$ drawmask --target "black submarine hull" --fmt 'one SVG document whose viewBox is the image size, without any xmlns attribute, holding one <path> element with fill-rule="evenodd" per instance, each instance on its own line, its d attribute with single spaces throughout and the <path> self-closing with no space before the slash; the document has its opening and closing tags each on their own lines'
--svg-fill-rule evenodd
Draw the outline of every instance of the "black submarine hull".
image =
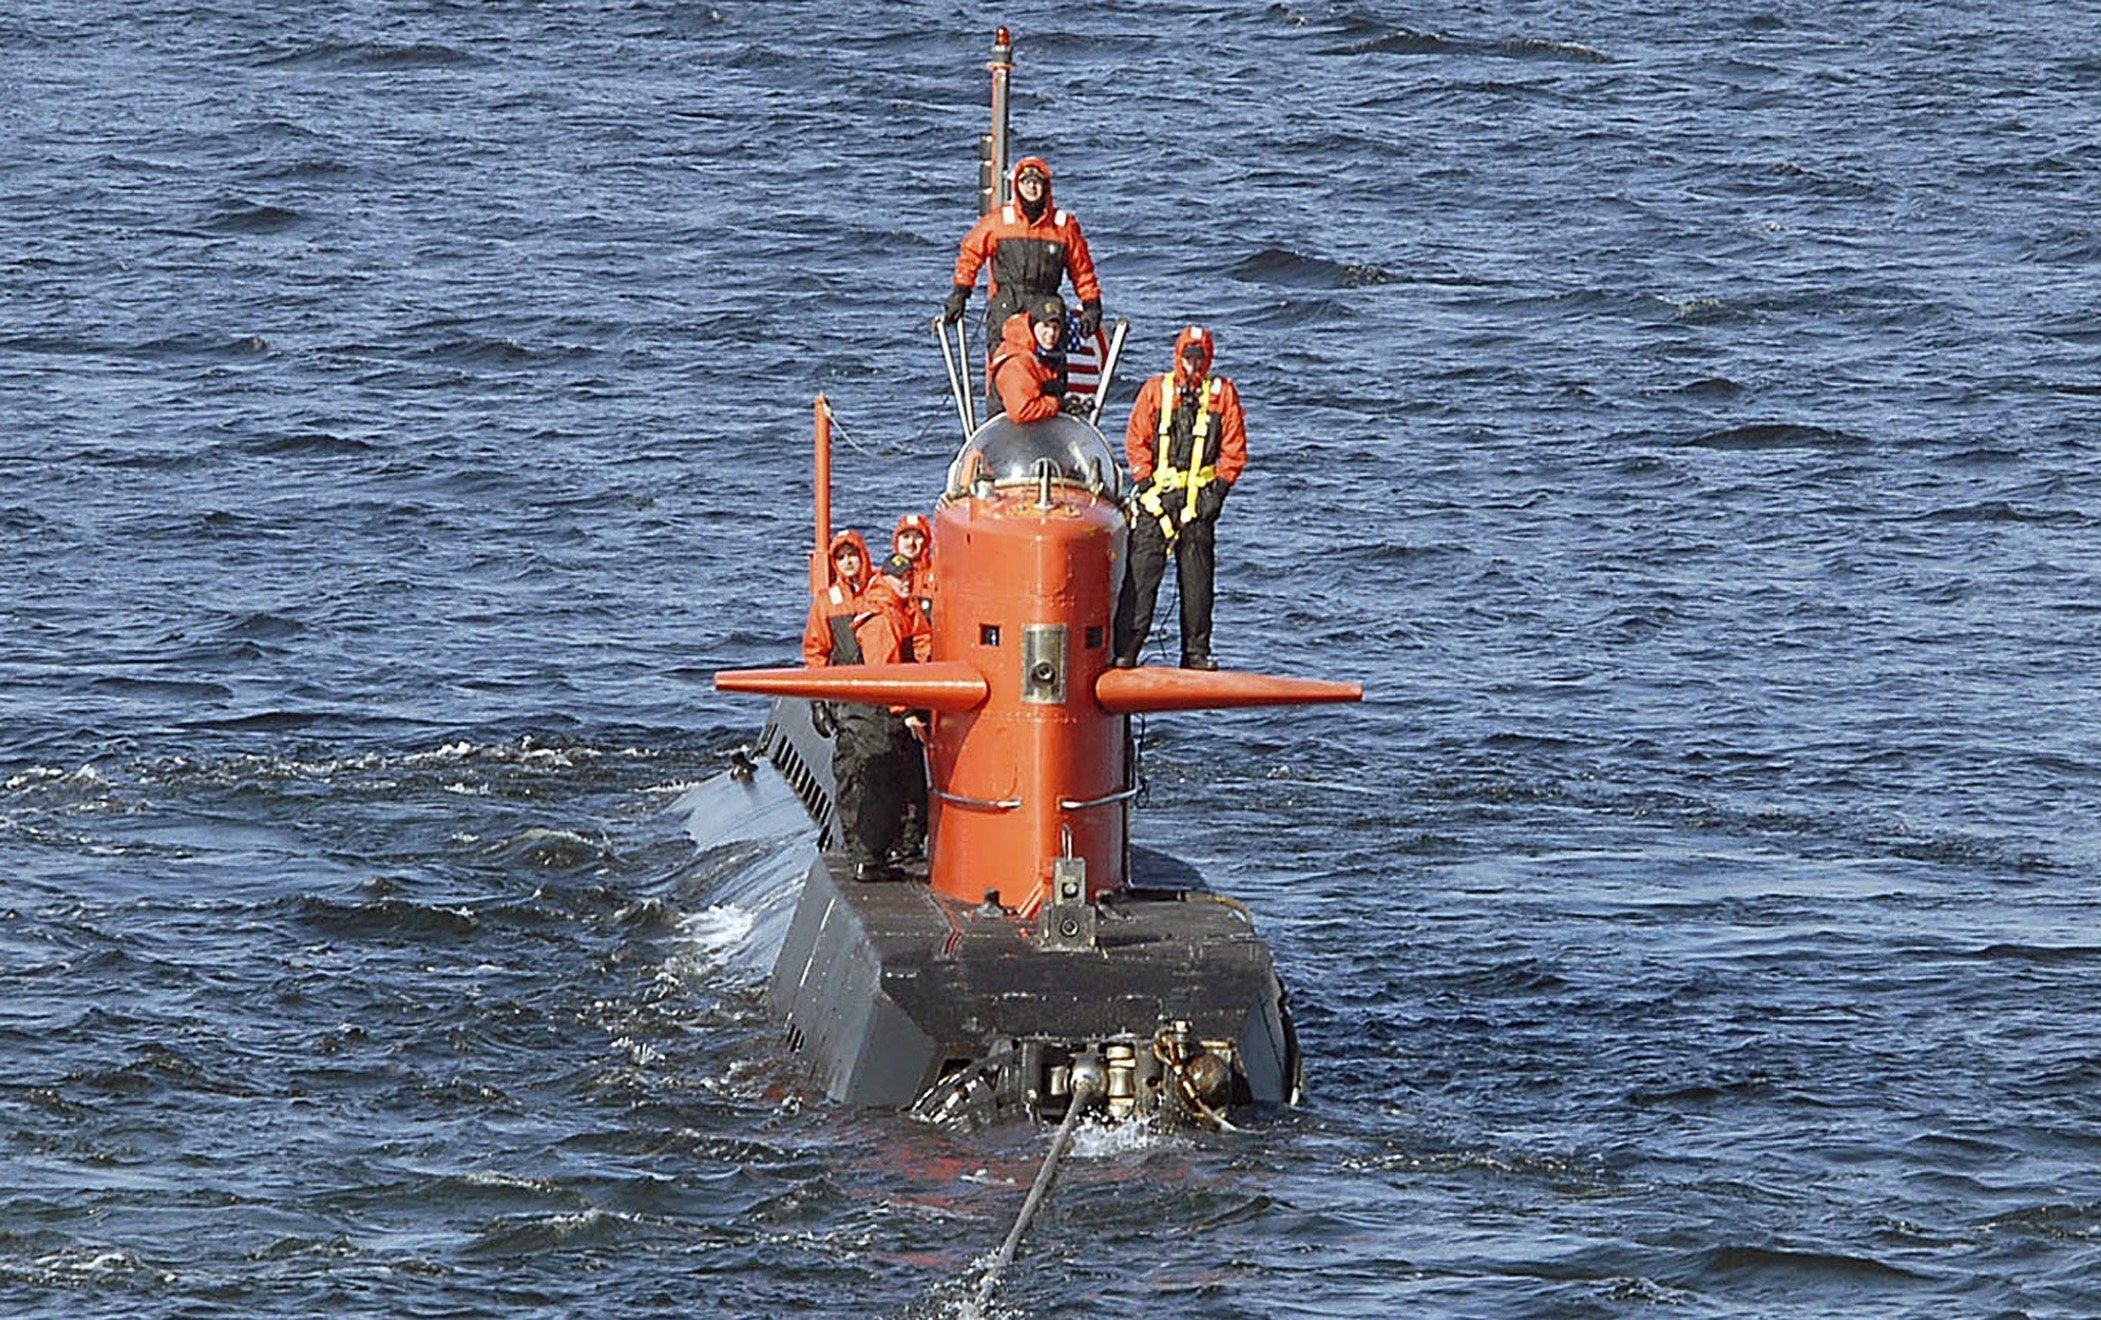
<svg viewBox="0 0 2101 1320">
<path fill-rule="evenodd" d="M 1284 989 L 1244 907 L 1207 889 L 1195 869 L 1164 854 L 1133 846 L 1127 887 L 1092 908 L 1092 939 L 1081 947 L 1044 939 L 1036 919 L 991 905 L 970 906 L 936 895 L 919 879 L 857 882 L 837 851 L 829 742 L 812 728 L 806 701 L 779 700 L 741 773 L 778 775 L 797 797 L 820 836 L 764 990 L 767 1009 L 783 1026 L 789 1056 L 818 1090 L 845 1104 L 907 1108 L 933 1121 L 975 1123 L 1023 1113 L 1054 1120 L 1066 1106 L 1073 1061 L 1091 1057 L 1105 1073 L 1112 1117 L 1168 1115 L 1216 1123 L 1233 1107 L 1295 1104 L 1300 1090 L 1300 1056 Z"/>
</svg>

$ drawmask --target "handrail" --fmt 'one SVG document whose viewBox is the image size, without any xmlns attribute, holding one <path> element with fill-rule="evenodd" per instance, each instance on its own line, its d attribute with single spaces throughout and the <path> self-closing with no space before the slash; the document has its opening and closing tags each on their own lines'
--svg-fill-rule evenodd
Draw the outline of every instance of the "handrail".
<svg viewBox="0 0 2101 1320">
<path fill-rule="evenodd" d="M 958 321 L 953 327 L 956 343 L 956 358 L 959 374 L 959 397 L 963 403 L 966 427 L 966 438 L 978 428 L 979 423 L 975 403 L 976 395 L 972 385 L 970 369 L 969 334 L 966 321 Z"/>
<path fill-rule="evenodd" d="M 1023 805 L 1020 797 L 998 800 L 980 799 L 951 793 L 938 788 L 932 788 L 933 794 L 946 802 L 956 805 L 1007 811 L 1017 810 Z"/>
<path fill-rule="evenodd" d="M 1067 798 L 1060 798 L 1058 804 L 1062 810 L 1081 810 L 1114 803 L 1131 800 L 1137 796 L 1139 790 L 1134 787 L 1101 797 L 1085 800 L 1078 800 Z"/>
<path fill-rule="evenodd" d="M 1128 320 L 1118 317 L 1097 383 L 1093 410 L 1088 419 L 1090 423 L 1098 426 L 1101 414 L 1106 405 L 1109 391 L 1128 330 Z"/>
<path fill-rule="evenodd" d="M 945 318 L 937 314 L 932 320 L 931 326 L 941 350 L 950 385 L 952 399 L 966 440 L 975 430 L 975 420 L 970 401 L 963 367 L 968 358 L 961 353 L 965 341 L 957 343 L 953 354 Z"/>
</svg>

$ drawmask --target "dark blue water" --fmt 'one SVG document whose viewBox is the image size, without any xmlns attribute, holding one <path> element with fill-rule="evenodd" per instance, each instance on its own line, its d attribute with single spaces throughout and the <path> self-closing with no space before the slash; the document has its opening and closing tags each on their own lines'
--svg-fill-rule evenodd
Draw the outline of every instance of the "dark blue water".
<svg viewBox="0 0 2101 1320">
<path fill-rule="evenodd" d="M 1236 666 L 1363 679 L 1361 709 L 1152 719 L 1141 840 L 1188 856 L 1253 907 L 1295 992 L 1308 1059 L 1308 1107 L 1242 1135 L 1097 1137 L 1082 1147 L 1001 1295 L 1012 1313 L 1262 1316 L 2090 1316 L 2101 1312 L 2101 742 L 2094 719 L 2101 659 L 2101 74 L 2091 6 L 1151 4 L 450 3 L 77 5 L 21 0 L 0 18 L 0 1313 L 38 1316 L 953 1313 L 1016 1209 L 1044 1141 L 1023 1130 L 959 1139 L 810 1101 L 777 1068 L 723 879 L 769 862 L 697 849 L 670 808 L 763 714 L 709 691 L 711 670 L 792 656 L 808 513 L 808 400 L 828 390 L 844 426 L 839 516 L 872 532 L 930 499 L 956 437 L 927 324 L 969 218 L 990 26 L 1017 30 L 1017 146 L 1049 155 L 1133 338 L 1124 399 L 1188 319 L 1206 320 L 1249 403 L 1252 465 L 1221 530 L 1220 654 Z"/>
</svg>

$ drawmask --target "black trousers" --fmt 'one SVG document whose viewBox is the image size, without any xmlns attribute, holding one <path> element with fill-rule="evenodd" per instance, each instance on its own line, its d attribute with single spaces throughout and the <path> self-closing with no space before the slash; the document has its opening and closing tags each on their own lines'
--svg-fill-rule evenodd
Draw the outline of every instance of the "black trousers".
<svg viewBox="0 0 2101 1320">
<path fill-rule="evenodd" d="M 833 756 L 833 777 L 837 789 L 836 816 L 840 834 L 839 845 L 850 863 L 881 862 L 897 841 L 906 804 L 912 796 L 916 776 L 921 820 L 924 816 L 924 771 L 917 742 L 911 738 L 900 717 L 883 708 L 852 703 L 836 703 L 833 708 L 837 725 Z"/>
<path fill-rule="evenodd" d="M 1181 650 L 1184 658 L 1210 656 L 1214 594 L 1215 548 L 1215 519 L 1198 518 L 1184 524 L 1171 550 L 1156 520 L 1141 512 L 1130 533 L 1126 575 L 1119 598 L 1114 625 L 1114 645 L 1117 658 L 1135 663 L 1152 627 L 1157 596 L 1170 553 L 1176 561 L 1180 601 Z"/>
<path fill-rule="evenodd" d="M 895 847 L 905 856 L 924 856 L 928 822 L 928 781 L 924 747 L 905 730 L 903 736 L 902 769 L 905 777 L 899 829 Z"/>
</svg>

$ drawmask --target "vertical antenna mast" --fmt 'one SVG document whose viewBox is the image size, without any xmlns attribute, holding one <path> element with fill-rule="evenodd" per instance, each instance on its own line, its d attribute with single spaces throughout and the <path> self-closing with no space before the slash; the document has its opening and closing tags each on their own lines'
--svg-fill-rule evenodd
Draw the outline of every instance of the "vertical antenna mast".
<svg viewBox="0 0 2101 1320">
<path fill-rule="evenodd" d="M 823 592 L 830 584 L 832 569 L 829 553 L 831 530 L 831 412 L 827 397 L 821 393 L 816 396 L 814 407 L 814 514 L 816 546 L 809 563 L 809 588 L 813 598 Z"/>
<path fill-rule="evenodd" d="M 981 136 L 979 183 L 980 215 L 987 214 L 1008 202 L 1009 116 L 1009 83 L 1013 67 L 1013 47 L 1009 29 L 1003 26 L 997 29 L 988 69 L 991 73 L 991 131 Z"/>
</svg>

